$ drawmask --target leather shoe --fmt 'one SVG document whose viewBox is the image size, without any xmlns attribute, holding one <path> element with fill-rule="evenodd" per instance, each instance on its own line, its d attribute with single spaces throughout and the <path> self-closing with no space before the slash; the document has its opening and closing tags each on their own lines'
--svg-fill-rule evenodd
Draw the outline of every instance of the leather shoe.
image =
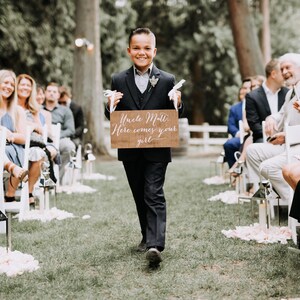
<svg viewBox="0 0 300 300">
<path fill-rule="evenodd" d="M 146 243 L 142 241 L 141 241 L 139 245 L 137 247 L 136 251 L 139 252 L 145 252 L 147 248 L 146 245 Z"/>
<path fill-rule="evenodd" d="M 146 259 L 147 259 L 149 263 L 149 267 L 158 267 L 160 263 L 161 262 L 162 262 L 161 252 L 157 249 L 155 248 L 151 248 L 147 251 L 146 255 Z"/>
</svg>

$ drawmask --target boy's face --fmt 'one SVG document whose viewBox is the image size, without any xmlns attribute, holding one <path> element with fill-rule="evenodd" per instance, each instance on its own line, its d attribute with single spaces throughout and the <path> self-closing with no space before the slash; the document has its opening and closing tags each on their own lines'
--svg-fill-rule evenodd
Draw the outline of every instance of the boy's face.
<svg viewBox="0 0 300 300">
<path fill-rule="evenodd" d="M 152 35 L 144 34 L 137 34 L 132 36 L 130 44 L 128 48 L 127 47 L 127 51 L 132 61 L 136 67 L 139 71 L 143 72 L 147 71 L 153 60 L 153 59 L 156 55 L 155 40 L 153 36 Z"/>
</svg>

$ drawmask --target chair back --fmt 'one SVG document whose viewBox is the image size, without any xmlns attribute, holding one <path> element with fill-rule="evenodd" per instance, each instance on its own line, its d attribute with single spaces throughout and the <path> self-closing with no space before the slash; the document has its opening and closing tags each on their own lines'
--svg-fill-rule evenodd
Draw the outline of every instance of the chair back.
<svg viewBox="0 0 300 300">
<path fill-rule="evenodd" d="M 29 195 L 28 182 L 22 183 L 22 187 L 20 191 L 21 195 L 20 196 L 20 202 L 4 202 L 4 197 L 3 186 L 0 189 L 0 193 L 3 192 L 3 197 L 0 197 L 0 210 L 5 213 L 19 213 L 19 220 L 22 221 L 25 212 L 29 210 Z M 28 159 L 29 155 L 30 140 L 30 136 L 32 131 L 32 127 L 28 125 L 26 127 L 25 149 L 24 152 L 24 161 L 22 166 L 24 169 L 28 169 L 29 163 Z M 2 133 L 6 131 L 1 128 L 0 147 L 1 158 L 3 161 L 5 152 L 6 136 L 4 140 L 4 137 Z M 3 182 L 3 171 L 1 172 L 0 180 Z M 3 147 L 4 142 L 4 151 L 2 156 Z M 0 232 L 2 232 L 3 228 L 0 228 Z M 0 162 L 0 168 L 1 166 L 1 160 Z M 3 164 L 1 169 L 3 170 Z M 2 188 L 2 192 L 1 189 Z"/>
<path fill-rule="evenodd" d="M 242 120 L 239 120 L 239 128 L 240 140 L 240 144 L 243 144 L 245 135 L 244 125 Z"/>
<path fill-rule="evenodd" d="M 286 123 L 285 124 L 285 139 L 287 158 L 287 163 L 290 163 L 291 161 L 291 152 L 290 150 L 292 145 L 300 144 L 300 125 L 296 125 L 290 126 Z"/>
<path fill-rule="evenodd" d="M 295 125 L 291 126 L 286 123 L 285 124 L 285 142 L 286 146 L 287 162 L 288 164 L 291 163 L 291 146 L 296 144 L 300 144 L 300 125 Z M 293 218 L 289 217 L 288 222 L 290 228 L 292 232 L 292 237 L 293 241 L 297 246 L 297 240 L 296 227 L 299 226 L 298 221 Z M 289 206 L 289 211 L 293 200 L 293 196 L 294 192 L 291 187 L 290 189 Z"/>
<path fill-rule="evenodd" d="M 264 143 L 267 142 L 267 137 L 265 131 L 265 121 L 262 121 L 262 129 L 263 141 Z"/>
<path fill-rule="evenodd" d="M 55 124 L 52 124 L 51 126 L 51 130 L 53 139 L 53 143 L 56 148 L 59 149 L 60 140 L 61 130 L 61 124 L 59 123 Z"/>
<path fill-rule="evenodd" d="M 4 208 L 4 197 L 3 180 L 4 159 L 5 154 L 6 138 L 6 127 L 0 126 L 0 183 L 1 181 L 0 188 L 0 212 L 1 210 L 4 214 L 5 213 Z M 0 222 L 0 232 L 5 232 L 5 224 L 2 222 Z"/>
<path fill-rule="evenodd" d="M 44 124 L 42 128 L 43 132 L 42 134 L 43 138 L 43 142 L 46 144 L 47 144 L 48 134 L 48 129 L 47 124 Z"/>
</svg>

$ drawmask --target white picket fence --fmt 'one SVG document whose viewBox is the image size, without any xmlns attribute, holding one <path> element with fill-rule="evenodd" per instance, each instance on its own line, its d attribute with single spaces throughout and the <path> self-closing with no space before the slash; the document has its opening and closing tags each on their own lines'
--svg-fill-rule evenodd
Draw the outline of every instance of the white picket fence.
<svg viewBox="0 0 300 300">
<path fill-rule="evenodd" d="M 225 125 L 209 125 L 208 123 L 204 123 L 201 125 L 189 125 L 188 127 L 190 134 L 194 132 L 197 133 L 202 133 L 202 138 L 190 137 L 189 141 L 189 145 L 192 146 L 200 146 L 203 148 L 204 152 L 206 152 L 210 150 L 211 146 L 220 146 L 220 147 L 227 141 L 228 137 L 227 130 L 227 126 Z M 222 133 L 222 136 L 226 135 L 226 137 L 211 137 L 211 133 Z"/>
</svg>

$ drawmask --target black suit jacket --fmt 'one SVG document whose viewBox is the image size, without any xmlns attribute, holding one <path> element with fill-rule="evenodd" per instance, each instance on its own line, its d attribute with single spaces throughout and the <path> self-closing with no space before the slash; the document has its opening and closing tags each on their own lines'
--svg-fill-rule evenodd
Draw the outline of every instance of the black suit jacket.
<svg viewBox="0 0 300 300">
<path fill-rule="evenodd" d="M 262 86 L 252 91 L 246 95 L 246 117 L 250 128 L 253 133 L 253 139 L 254 143 L 257 139 L 263 138 L 262 127 L 262 123 L 266 118 L 267 116 L 271 115 L 270 107 L 263 87 Z M 282 87 L 278 94 L 278 112 L 283 104 L 285 100 L 285 96 L 288 91 L 288 88 Z"/>
<path fill-rule="evenodd" d="M 83 111 L 80 105 L 77 104 L 72 101 L 71 100 L 70 107 L 70 108 L 73 114 L 75 126 L 75 134 L 71 137 L 74 138 L 78 138 L 82 139 L 82 137 L 84 129 L 84 116 Z"/>
<path fill-rule="evenodd" d="M 142 104 L 140 107 L 138 91 L 134 78 L 134 71 L 133 67 L 120 73 L 113 75 L 112 80 L 111 90 L 115 90 L 123 93 L 123 96 L 116 108 L 117 111 L 128 110 L 155 110 L 174 109 L 173 101 L 169 100 L 168 93 L 173 87 L 175 83 L 175 79 L 173 75 L 158 69 L 154 64 L 152 70 L 150 77 L 154 76 L 159 79 L 154 88 L 149 83 L 145 93 Z M 135 149 L 118 149 L 118 159 L 122 161 L 133 161 L 142 156 L 149 161 L 162 162 L 171 162 L 171 148 L 137 148 Z M 106 108 L 105 114 L 108 119 L 110 118 L 110 113 Z M 183 104 L 179 110 L 179 114 L 181 114 L 183 109 Z"/>
</svg>

